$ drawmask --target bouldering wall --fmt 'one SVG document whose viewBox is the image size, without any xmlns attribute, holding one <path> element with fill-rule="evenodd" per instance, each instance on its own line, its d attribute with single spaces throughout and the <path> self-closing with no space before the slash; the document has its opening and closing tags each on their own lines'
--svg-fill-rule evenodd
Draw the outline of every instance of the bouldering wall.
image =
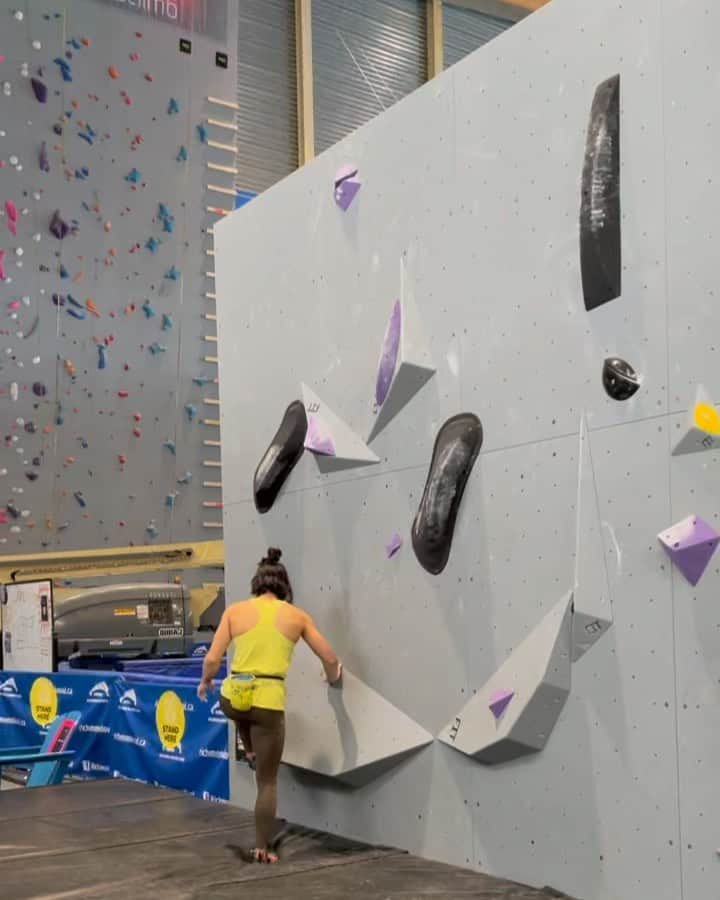
<svg viewBox="0 0 720 900">
<path fill-rule="evenodd" d="M 233 209 L 234 110 L 208 101 L 208 97 L 232 101 L 235 95 L 236 3 L 217 2 L 220 18 L 196 16 L 183 28 L 172 19 L 178 4 L 156 4 L 144 13 L 91 0 L 69 0 L 60 4 L 0 1 L 0 282 L 2 457 L 0 464 L 0 537 L 3 552 L 30 552 L 47 547 L 67 549 L 215 538 L 221 534 L 218 418 L 215 311 L 211 228 L 220 217 L 212 208 Z M 215 65 L 217 52 L 229 55 L 226 69 Z M 223 25 L 231 38 L 218 40 L 215 26 Z"/>
<path fill-rule="evenodd" d="M 283 547 L 297 602 L 310 610 L 353 674 L 348 698 L 322 684 L 318 666 L 300 659 L 291 685 L 287 761 L 282 773 L 281 814 L 293 820 L 538 885 L 549 884 L 583 900 L 704 900 L 717 892 L 720 729 L 717 554 L 693 588 L 657 537 L 689 517 L 720 525 L 718 420 L 705 408 L 720 400 L 714 248 L 720 138 L 712 120 L 720 68 L 715 47 L 720 11 L 701 1 L 555 0 L 221 223 L 217 233 L 225 520 L 228 599 L 246 597 L 254 564 L 269 544 Z M 468 412 L 482 424 L 482 446 L 468 477 L 446 566 L 435 576 L 416 559 L 412 531 L 443 422 Z M 321 413 L 309 390 L 378 458 L 372 465 L 342 465 L 329 454 L 331 433 L 299 459 L 267 513 L 256 512 L 252 479 L 291 401 L 303 402 L 308 416 Z M 232 800 L 247 806 L 254 799 L 251 772 L 238 765 L 232 772 Z M 393 338 L 405 309 L 413 313 L 412 348 Z M 690 450 L 672 454 L 689 433 Z M 348 201 L 347 178 L 360 185 Z"/>
</svg>

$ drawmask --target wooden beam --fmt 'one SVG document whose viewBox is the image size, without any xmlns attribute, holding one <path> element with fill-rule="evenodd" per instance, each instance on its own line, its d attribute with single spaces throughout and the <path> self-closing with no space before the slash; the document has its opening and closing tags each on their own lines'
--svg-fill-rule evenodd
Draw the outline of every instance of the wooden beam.
<svg viewBox="0 0 720 900">
<path fill-rule="evenodd" d="M 444 70 L 444 49 L 442 0 L 426 0 L 427 60 L 427 76 L 429 81 Z"/>
<path fill-rule="evenodd" d="M 312 47 L 312 0 L 295 0 L 296 62 L 298 137 L 298 164 L 302 166 L 314 158 L 315 152 L 314 125 L 314 97 Z"/>
<path fill-rule="evenodd" d="M 475 11 L 511 21 L 518 21 L 547 4 L 551 0 L 442 0 L 447 4 L 471 9 Z"/>
</svg>

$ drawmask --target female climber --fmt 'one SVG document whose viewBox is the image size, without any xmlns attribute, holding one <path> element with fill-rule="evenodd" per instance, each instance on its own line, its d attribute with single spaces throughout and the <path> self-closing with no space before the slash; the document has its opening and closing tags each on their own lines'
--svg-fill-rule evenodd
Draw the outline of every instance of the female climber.
<svg viewBox="0 0 720 900">
<path fill-rule="evenodd" d="M 259 564 L 251 583 L 252 599 L 228 606 L 222 617 L 210 649 L 204 659 L 202 679 L 197 690 L 198 697 L 205 701 L 221 662 L 230 644 L 234 644 L 231 673 L 222 683 L 220 703 L 224 714 L 236 723 L 245 748 L 248 761 L 256 770 L 257 799 L 255 807 L 256 843 L 252 858 L 261 863 L 276 863 L 279 857 L 270 851 L 271 832 L 277 808 L 277 778 L 284 745 L 286 688 L 285 680 L 296 643 L 302 637 L 323 663 L 325 679 L 332 685 L 339 685 L 342 674 L 342 664 L 307 613 L 293 606 L 292 588 L 278 548 L 270 548 Z"/>
</svg>

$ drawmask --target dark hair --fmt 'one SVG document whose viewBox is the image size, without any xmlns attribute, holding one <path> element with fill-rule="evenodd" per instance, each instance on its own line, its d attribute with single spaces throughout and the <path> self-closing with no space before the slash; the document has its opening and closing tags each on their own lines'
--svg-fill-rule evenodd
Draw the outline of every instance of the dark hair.
<svg viewBox="0 0 720 900">
<path fill-rule="evenodd" d="M 280 561 L 283 552 L 279 549 L 271 547 L 267 550 L 267 555 L 261 559 L 251 583 L 251 591 L 254 596 L 261 596 L 268 593 L 273 595 L 279 599 L 292 603 L 293 599 L 292 590 L 286 568 Z"/>
</svg>

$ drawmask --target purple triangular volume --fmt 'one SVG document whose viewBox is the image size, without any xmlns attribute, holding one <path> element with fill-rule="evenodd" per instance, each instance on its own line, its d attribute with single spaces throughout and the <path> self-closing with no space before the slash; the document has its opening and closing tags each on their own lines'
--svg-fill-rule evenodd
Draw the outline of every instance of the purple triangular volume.
<svg viewBox="0 0 720 900">
<path fill-rule="evenodd" d="M 659 539 L 672 561 L 691 585 L 695 586 L 702 576 L 720 541 L 720 534 L 709 524 L 697 516 L 690 516 L 658 535 Z"/>
<path fill-rule="evenodd" d="M 504 713 L 514 696 L 514 692 L 509 690 L 501 690 L 492 694 L 490 698 L 489 707 L 496 719 L 499 719 Z"/>
<path fill-rule="evenodd" d="M 401 304 L 398 299 L 394 304 L 384 337 L 382 350 L 377 373 L 375 395 L 375 401 L 378 408 L 384 403 L 390 388 L 395 371 L 401 338 L 402 316 Z"/>
<path fill-rule="evenodd" d="M 361 184 L 357 179 L 349 178 L 336 185 L 335 190 L 335 199 L 337 204 L 343 211 L 347 211 L 361 187 Z"/>
<path fill-rule="evenodd" d="M 336 456 L 336 448 L 332 436 L 322 429 L 315 416 L 310 415 L 308 418 L 308 426 L 304 445 L 306 449 L 324 456 Z"/>
</svg>

